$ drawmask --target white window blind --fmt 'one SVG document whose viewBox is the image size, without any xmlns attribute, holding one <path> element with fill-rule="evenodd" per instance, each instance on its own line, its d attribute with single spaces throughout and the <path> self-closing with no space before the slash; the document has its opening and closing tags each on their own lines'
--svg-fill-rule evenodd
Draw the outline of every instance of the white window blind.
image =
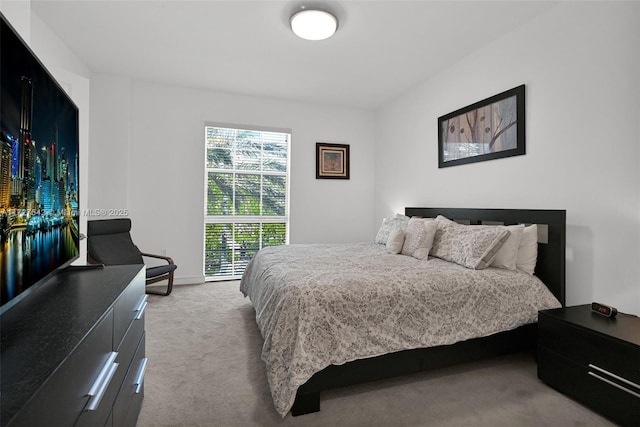
<svg viewBox="0 0 640 427">
<path fill-rule="evenodd" d="M 239 278 L 253 255 L 263 247 L 288 243 L 289 220 L 288 216 L 289 182 L 288 176 L 290 133 L 205 125 L 206 158 L 205 162 L 204 273 L 206 280 Z"/>
</svg>

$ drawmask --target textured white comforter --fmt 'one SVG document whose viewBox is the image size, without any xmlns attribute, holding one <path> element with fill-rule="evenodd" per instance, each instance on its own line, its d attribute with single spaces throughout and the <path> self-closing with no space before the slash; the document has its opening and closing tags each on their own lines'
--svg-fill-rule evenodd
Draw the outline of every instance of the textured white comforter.
<svg viewBox="0 0 640 427">
<path fill-rule="evenodd" d="M 445 345 L 477 337 L 486 336 L 537 321 L 537 310 L 561 307 L 559 303 L 539 279 L 524 272 L 498 269 L 473 270 L 435 258 L 420 260 L 407 256 L 387 254 L 384 246 L 371 243 L 353 244 L 291 245 L 263 248 L 249 263 L 239 288 L 255 307 L 257 323 L 264 339 L 262 354 L 276 410 L 284 417 L 294 403 L 297 389 L 315 373 L 330 365 L 407 349 Z"/>
</svg>

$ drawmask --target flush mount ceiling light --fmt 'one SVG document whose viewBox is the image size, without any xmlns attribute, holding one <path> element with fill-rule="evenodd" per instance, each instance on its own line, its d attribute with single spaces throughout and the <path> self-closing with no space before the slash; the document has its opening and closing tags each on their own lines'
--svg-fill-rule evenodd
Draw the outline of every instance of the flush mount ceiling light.
<svg viewBox="0 0 640 427">
<path fill-rule="evenodd" d="M 337 18 L 330 13 L 322 10 L 304 9 L 293 14 L 290 19 L 291 28 L 297 36 L 307 40 L 323 40 L 332 36 L 336 31 L 338 24 Z"/>
</svg>

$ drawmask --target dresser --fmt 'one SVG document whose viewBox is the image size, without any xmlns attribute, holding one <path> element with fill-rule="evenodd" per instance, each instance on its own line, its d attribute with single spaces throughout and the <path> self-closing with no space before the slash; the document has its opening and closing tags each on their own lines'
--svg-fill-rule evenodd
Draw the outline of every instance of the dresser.
<svg viewBox="0 0 640 427">
<path fill-rule="evenodd" d="M 84 270 L 69 269 L 57 275 L 1 316 L 1 426 L 16 426 L 135 426 L 142 403 L 144 392 L 144 374 L 146 365 L 144 315 L 146 304 L 144 267 L 140 265 L 127 265 Z"/>
<path fill-rule="evenodd" d="M 630 426 L 640 426 L 640 317 L 620 313 L 614 318 L 608 318 L 591 311 L 590 304 L 571 307 L 540 311 L 538 318 L 538 377 L 547 384 L 621 425 Z"/>
</svg>

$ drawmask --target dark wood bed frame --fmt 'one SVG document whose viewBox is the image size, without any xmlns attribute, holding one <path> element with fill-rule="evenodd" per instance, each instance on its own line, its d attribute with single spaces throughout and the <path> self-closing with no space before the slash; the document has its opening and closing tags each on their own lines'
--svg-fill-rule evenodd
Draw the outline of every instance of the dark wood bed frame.
<svg viewBox="0 0 640 427">
<path fill-rule="evenodd" d="M 332 365 L 316 373 L 298 389 L 295 401 L 291 411 L 294 416 L 320 411 L 320 392 L 324 390 L 428 370 L 526 350 L 533 351 L 536 345 L 537 324 L 529 324 L 516 329 L 480 338 L 473 339 L 450 345 L 401 351 L 376 357 L 358 360 L 339 365 Z M 456 208 L 419 208 L 409 207 L 405 209 L 406 216 L 433 217 L 441 215 L 458 222 L 473 225 L 482 224 L 539 224 L 538 255 L 535 273 L 553 293 L 563 306 L 565 305 L 565 258 L 566 210 L 480 209 Z"/>
</svg>

